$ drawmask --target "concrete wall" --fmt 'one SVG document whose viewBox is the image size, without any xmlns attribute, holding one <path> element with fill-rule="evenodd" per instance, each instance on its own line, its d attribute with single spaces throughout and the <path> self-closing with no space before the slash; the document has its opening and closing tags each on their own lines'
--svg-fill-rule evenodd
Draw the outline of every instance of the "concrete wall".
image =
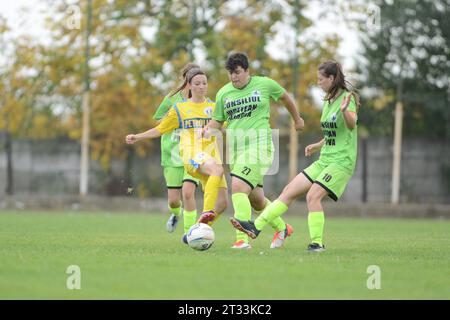
<svg viewBox="0 0 450 320">
<path fill-rule="evenodd" d="M 14 193 L 18 195 L 78 195 L 80 147 L 76 141 L 44 141 L 14 140 L 13 145 L 13 159 Z M 401 187 L 401 203 L 450 203 L 450 178 L 448 165 L 450 157 L 449 148 L 444 142 L 413 139 L 405 139 L 403 145 Z M 147 157 L 133 159 L 131 173 L 132 181 L 127 181 L 124 160 L 113 159 L 109 172 L 104 171 L 97 161 L 91 161 L 89 187 L 91 195 L 126 195 L 129 186 L 133 187 L 133 192 L 144 197 L 165 197 L 166 191 L 160 163 L 159 141 L 155 141 L 151 151 Z M 392 161 L 392 140 L 384 138 L 369 138 L 367 142 L 367 202 L 390 202 Z M 279 169 L 278 174 L 266 177 L 264 184 L 267 195 L 273 199 L 279 194 L 288 181 L 288 170 L 289 144 L 287 138 L 281 138 L 279 145 Z M 355 203 L 362 201 L 363 179 L 361 142 L 356 170 L 342 198 L 343 202 Z M 313 162 L 316 158 L 305 158 L 303 149 L 307 144 L 316 141 L 318 137 L 300 137 L 298 172 Z M 6 155 L 3 147 L 0 147 L 0 195 L 4 194 L 6 186 Z M 2 138 L 0 138 L 0 146 L 3 146 Z"/>
</svg>

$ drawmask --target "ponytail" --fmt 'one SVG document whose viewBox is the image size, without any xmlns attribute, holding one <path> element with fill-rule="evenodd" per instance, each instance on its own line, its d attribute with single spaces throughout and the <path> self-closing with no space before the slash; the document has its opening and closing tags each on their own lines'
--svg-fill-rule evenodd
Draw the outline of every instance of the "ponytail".
<svg viewBox="0 0 450 320">
<path fill-rule="evenodd" d="M 354 95 L 358 110 L 360 106 L 360 100 L 359 95 L 357 92 L 358 90 L 348 81 L 345 78 L 341 64 L 337 62 L 333 61 L 327 61 L 320 64 L 318 70 L 321 74 L 327 77 L 334 76 L 334 80 L 330 89 L 326 94 L 324 100 L 330 103 L 332 99 L 336 98 L 336 96 L 340 90 L 345 90 L 349 92 Z"/>
<path fill-rule="evenodd" d="M 190 70 L 194 68 L 199 68 L 199 66 L 197 64 L 193 63 L 188 63 L 183 69 L 182 68 L 181 79 L 183 79 L 183 83 L 176 89 L 172 91 L 169 95 L 169 97 L 171 97 L 175 95 L 179 92 L 183 90 L 187 86 L 188 82 L 187 75 Z M 191 93 L 189 92 L 188 98 L 192 97 L 191 96 Z"/>
</svg>

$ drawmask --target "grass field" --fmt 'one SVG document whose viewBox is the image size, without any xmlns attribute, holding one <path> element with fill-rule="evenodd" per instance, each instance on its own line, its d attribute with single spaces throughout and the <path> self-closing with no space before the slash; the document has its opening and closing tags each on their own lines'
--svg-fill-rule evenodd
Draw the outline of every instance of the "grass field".
<svg viewBox="0 0 450 320">
<path fill-rule="evenodd" d="M 234 251 L 229 248 L 234 238 L 234 232 L 226 217 L 222 217 L 215 226 L 216 242 L 210 250 L 198 253 L 181 243 L 182 227 L 172 234 L 165 232 L 165 223 L 168 215 L 158 214 L 59 213 L 15 212 L 0 211 L 0 299 L 450 299 L 450 221 L 437 220 L 326 219 L 325 231 L 327 251 L 322 253 L 309 253 L 304 251 L 309 241 L 306 217 L 286 216 L 296 231 L 281 250 L 268 250 L 273 231 L 268 228 L 253 244 L 251 251 Z M 78 265 L 81 270 L 81 290 L 68 290 L 66 286 L 68 265 Z M 367 267 L 375 264 L 381 269 L 381 289 L 368 290 L 366 283 L 369 276 Z"/>
</svg>

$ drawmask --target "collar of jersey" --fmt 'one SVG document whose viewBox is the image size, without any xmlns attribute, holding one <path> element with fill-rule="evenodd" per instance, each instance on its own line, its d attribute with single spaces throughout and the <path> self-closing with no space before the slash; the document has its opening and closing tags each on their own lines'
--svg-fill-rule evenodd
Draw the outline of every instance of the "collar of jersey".
<svg viewBox="0 0 450 320">
<path fill-rule="evenodd" d="M 182 98 L 184 99 L 180 102 L 185 102 L 197 104 L 209 103 L 213 101 L 210 98 L 206 97 L 205 96 L 205 100 L 202 102 L 197 103 L 189 100 L 190 99 Z"/>
<path fill-rule="evenodd" d="M 336 97 L 332 103 L 330 103 L 327 99 L 327 105 L 328 107 L 335 103 L 342 95 L 343 94 L 347 91 L 345 90 L 341 90 L 343 91 L 339 94 L 340 95 Z"/>
<path fill-rule="evenodd" d="M 250 76 L 250 80 L 248 82 L 245 86 L 241 88 L 237 88 L 238 90 L 242 90 L 246 88 L 250 83 L 252 80 L 253 76 Z"/>
</svg>

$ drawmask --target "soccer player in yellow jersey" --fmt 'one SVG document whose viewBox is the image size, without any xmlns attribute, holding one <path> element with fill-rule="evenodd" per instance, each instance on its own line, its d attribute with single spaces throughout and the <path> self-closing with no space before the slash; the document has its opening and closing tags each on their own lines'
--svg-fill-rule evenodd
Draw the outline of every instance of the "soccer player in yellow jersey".
<svg viewBox="0 0 450 320">
<path fill-rule="evenodd" d="M 227 186 L 219 150 L 214 136 L 208 139 L 202 137 L 201 131 L 208 123 L 214 110 L 215 103 L 206 98 L 207 86 L 207 78 L 205 73 L 199 68 L 193 68 L 187 73 L 188 87 L 191 91 L 191 98 L 174 104 L 173 106 L 157 127 L 138 134 L 130 134 L 126 136 L 126 143 L 131 144 L 143 139 L 151 139 L 160 137 L 162 134 L 170 132 L 176 129 L 180 129 L 180 155 L 187 173 L 200 180 L 204 189 L 204 203 L 203 214 L 198 221 L 211 224 L 225 209 L 227 205 Z"/>
<path fill-rule="evenodd" d="M 197 219 L 197 208 L 195 198 L 195 191 L 200 182 L 186 173 L 181 159 L 179 155 L 179 138 L 178 130 L 161 135 L 161 164 L 166 183 L 168 198 L 168 207 L 171 214 L 166 224 L 167 232 L 174 232 L 178 224 L 179 219 L 183 216 L 184 231 L 187 232 Z M 186 77 L 189 70 L 193 68 L 200 68 L 196 63 L 188 63 L 182 70 L 181 74 L 182 84 L 177 88 L 166 95 L 154 114 L 153 119 L 160 121 L 169 111 L 174 104 L 190 97 Z"/>
</svg>

